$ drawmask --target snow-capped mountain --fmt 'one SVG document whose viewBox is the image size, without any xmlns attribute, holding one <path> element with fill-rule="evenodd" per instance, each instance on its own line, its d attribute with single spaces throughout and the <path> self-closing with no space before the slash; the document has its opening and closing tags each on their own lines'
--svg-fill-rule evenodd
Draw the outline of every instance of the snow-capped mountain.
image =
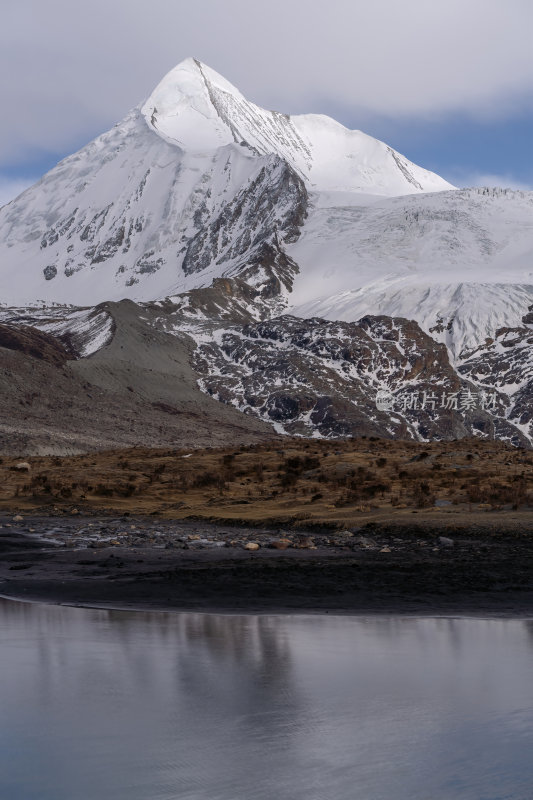
<svg viewBox="0 0 533 800">
<path fill-rule="evenodd" d="M 141 109 L 148 124 L 169 142 L 189 152 L 203 153 L 230 144 L 242 145 L 258 155 L 278 154 L 316 191 L 365 192 L 381 195 L 397 195 L 416 192 L 435 191 L 452 187 L 438 176 L 413 164 L 383 143 L 358 131 L 351 131 L 327 116 L 313 114 L 292 116 L 263 109 L 245 99 L 239 91 L 215 71 L 193 59 L 186 59 L 165 77 Z"/>
<path fill-rule="evenodd" d="M 64 161 L 0 211 L 0 325 L 33 327 L 60 340 L 71 360 L 64 368 L 115 387 L 114 370 L 121 370 L 123 396 L 143 392 L 135 354 L 143 347 L 145 380 L 158 360 L 154 342 L 166 347 L 165 378 L 154 380 L 149 401 L 163 413 L 177 413 L 168 399 L 181 390 L 170 374 L 172 343 L 188 357 L 188 391 L 194 374 L 202 391 L 252 418 L 255 434 L 266 420 L 282 433 L 325 436 L 372 434 L 425 439 L 496 435 L 523 446 L 533 442 L 533 387 L 531 368 L 533 325 L 533 193 L 496 189 L 456 189 L 440 177 L 417 166 L 385 144 L 322 115 L 290 116 L 256 107 L 220 75 L 199 62 L 188 58 L 165 77 L 149 98 L 113 128 Z M 15 409 L 27 402 L 23 393 L 12 404 Z"/>
<path fill-rule="evenodd" d="M 0 301 L 19 305 L 38 300 L 86 304 L 127 297 L 137 300 L 150 300 L 209 285 L 214 278 L 235 274 L 254 259 L 254 247 L 271 241 L 277 249 L 296 239 L 306 214 L 308 192 L 314 191 L 337 197 L 349 194 L 351 203 L 369 195 L 392 196 L 451 188 L 443 179 L 413 164 L 386 145 L 358 131 L 350 131 L 325 115 L 290 116 L 264 110 L 245 100 L 239 91 L 213 70 L 189 58 L 164 77 L 149 99 L 112 129 L 57 166 L 21 196 L 0 210 Z"/>
</svg>

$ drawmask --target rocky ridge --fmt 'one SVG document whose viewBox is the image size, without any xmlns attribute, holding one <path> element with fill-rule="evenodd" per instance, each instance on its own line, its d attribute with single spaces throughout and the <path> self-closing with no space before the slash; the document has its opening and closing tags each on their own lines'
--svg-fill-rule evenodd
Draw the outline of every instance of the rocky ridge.
<svg viewBox="0 0 533 800">
<path fill-rule="evenodd" d="M 484 438 L 498 438 L 523 447 L 531 446 L 531 330 L 501 332 L 496 341 L 469 356 L 458 368 L 452 363 L 446 345 L 437 342 L 411 320 L 370 315 L 355 323 L 333 322 L 317 318 L 305 320 L 290 315 L 270 316 L 277 296 L 267 297 L 241 279 L 221 279 L 210 288 L 195 290 L 173 300 L 139 305 L 134 303 L 104 304 L 93 310 L 55 309 L 52 319 L 47 310 L 24 312 L 23 321 L 50 332 L 67 346 L 71 358 L 66 371 L 83 376 L 91 387 L 95 382 L 99 393 L 111 391 L 128 397 L 128 402 L 151 402 L 152 413 L 164 408 L 180 414 L 184 385 L 176 385 L 173 362 L 176 355 L 187 361 L 187 395 L 193 412 L 194 396 L 210 398 L 208 417 L 220 406 L 231 410 L 247 429 L 256 418 L 282 434 L 325 438 L 368 435 L 429 441 L 475 435 Z M 17 321 L 15 309 L 1 315 L 12 327 Z M 154 380 L 154 364 L 161 364 L 161 379 Z M 138 340 L 146 354 L 146 362 L 139 358 Z M 95 336 L 100 336 L 101 347 L 95 349 Z M 144 434 L 134 440 L 145 444 Z M 165 443 L 163 428 L 159 440 Z"/>
</svg>

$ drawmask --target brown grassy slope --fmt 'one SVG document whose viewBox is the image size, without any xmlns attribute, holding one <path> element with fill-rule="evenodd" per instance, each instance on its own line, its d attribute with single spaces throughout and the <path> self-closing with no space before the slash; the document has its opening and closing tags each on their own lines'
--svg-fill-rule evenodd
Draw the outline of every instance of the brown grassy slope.
<svg viewBox="0 0 533 800">
<path fill-rule="evenodd" d="M 372 439 L 342 441 L 315 441 L 292 439 L 238 447 L 190 451 L 136 448 L 65 457 L 30 457 L 30 472 L 17 471 L 15 459 L 4 458 L 0 466 L 0 509 L 55 513 L 65 511 L 155 514 L 178 519 L 190 517 L 252 524 L 277 523 L 302 525 L 323 524 L 346 526 L 371 520 L 420 521 L 421 517 L 451 524 L 457 517 L 502 519 L 501 511 L 520 514 L 521 518 L 533 521 L 533 454 L 498 443 L 474 439 L 428 444 Z"/>
</svg>

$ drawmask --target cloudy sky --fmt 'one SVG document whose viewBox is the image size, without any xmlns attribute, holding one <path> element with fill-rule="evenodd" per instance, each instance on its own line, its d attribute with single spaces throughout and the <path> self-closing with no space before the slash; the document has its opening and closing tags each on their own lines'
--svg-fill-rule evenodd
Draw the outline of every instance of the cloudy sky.
<svg viewBox="0 0 533 800">
<path fill-rule="evenodd" d="M 273 0 L 259 3 L 247 0 L 93 0 L 2 0 L 0 39 L 0 101 L 3 115 L 0 130 L 0 203 L 6 202 L 62 158 L 111 126 L 148 95 L 167 71 L 191 54 L 227 77 L 251 100 L 269 108 L 295 113 L 319 111 L 386 141 L 418 164 L 436 171 L 457 185 L 500 185 L 533 188 L 533 2 L 529 0 Z"/>
</svg>

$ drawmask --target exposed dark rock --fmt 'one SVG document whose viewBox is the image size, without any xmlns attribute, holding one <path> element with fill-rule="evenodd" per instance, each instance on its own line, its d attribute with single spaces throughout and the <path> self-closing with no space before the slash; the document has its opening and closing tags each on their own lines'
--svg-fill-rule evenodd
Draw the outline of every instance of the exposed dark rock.
<svg viewBox="0 0 533 800">
<path fill-rule="evenodd" d="M 507 395 L 493 392 L 491 414 L 484 406 L 479 388 L 464 380 L 451 365 L 446 347 L 425 334 L 415 322 L 399 318 L 367 316 L 358 323 L 331 322 L 318 318 L 306 320 L 286 315 L 240 326 L 219 327 L 211 342 L 201 344 L 194 356 L 194 365 L 203 376 L 201 388 L 224 403 L 235 405 L 277 425 L 280 430 L 293 435 L 336 437 L 370 435 L 392 438 L 452 439 L 474 434 L 490 437 L 499 436 L 522 446 L 529 445 L 523 433 L 505 419 L 509 404 Z"/>
<path fill-rule="evenodd" d="M 43 269 L 43 273 L 46 280 L 51 280 L 56 277 L 57 273 L 57 267 L 54 265 L 48 265 Z"/>
<path fill-rule="evenodd" d="M 32 327 L 24 326 L 9 326 L 0 324 L 0 348 L 17 351 L 33 358 L 39 359 L 57 367 L 62 367 L 68 358 L 72 357 L 56 338 Z"/>
</svg>

